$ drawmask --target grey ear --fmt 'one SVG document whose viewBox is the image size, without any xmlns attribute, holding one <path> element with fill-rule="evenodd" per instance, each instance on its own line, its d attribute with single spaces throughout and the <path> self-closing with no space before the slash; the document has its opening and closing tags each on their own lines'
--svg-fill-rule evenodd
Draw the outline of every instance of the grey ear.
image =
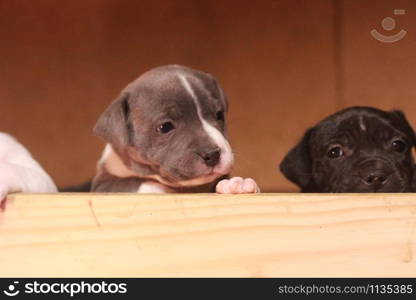
<svg viewBox="0 0 416 300">
<path fill-rule="evenodd" d="M 217 88 L 219 95 L 224 102 L 225 106 L 225 111 L 228 112 L 228 98 L 224 91 L 220 85 L 217 79 L 212 75 L 211 74 L 215 87 Z"/>
<path fill-rule="evenodd" d="M 312 177 L 312 161 L 310 157 L 309 148 L 309 143 L 313 128 L 310 128 L 304 135 L 300 142 L 293 148 L 289 152 L 284 158 L 280 165 L 280 171 L 284 174 L 286 178 L 298 185 L 303 191 L 307 190 L 313 186 Z"/>
<path fill-rule="evenodd" d="M 119 147 L 124 147 L 130 143 L 131 126 L 129 121 L 130 109 L 128 101 L 129 99 L 129 94 L 124 92 L 120 97 L 113 101 L 107 109 L 102 113 L 97 122 L 93 130 L 94 134 L 99 137 L 110 143 L 114 146 Z"/>
</svg>

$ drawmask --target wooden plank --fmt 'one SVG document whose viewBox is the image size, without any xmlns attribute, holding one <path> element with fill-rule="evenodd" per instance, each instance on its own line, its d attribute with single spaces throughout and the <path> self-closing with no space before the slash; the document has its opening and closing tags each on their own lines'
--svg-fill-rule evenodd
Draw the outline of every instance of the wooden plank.
<svg viewBox="0 0 416 300">
<path fill-rule="evenodd" d="M 165 277 L 202 276 L 283 277 L 360 276 L 382 277 L 391 276 L 416 276 L 416 264 L 412 254 L 416 249 L 416 197 L 411 194 L 345 194 L 341 195 L 321 194 L 269 194 L 247 195 L 187 194 L 160 195 L 113 194 L 17 194 L 9 196 L 6 208 L 1 215 L 0 238 L 0 276 L 20 277 L 31 276 L 86 276 L 137 277 L 146 276 Z"/>
</svg>

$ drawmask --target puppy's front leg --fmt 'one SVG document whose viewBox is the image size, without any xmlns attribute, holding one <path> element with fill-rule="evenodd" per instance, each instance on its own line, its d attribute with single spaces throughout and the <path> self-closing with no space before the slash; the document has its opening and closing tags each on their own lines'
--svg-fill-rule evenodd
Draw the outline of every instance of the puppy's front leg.
<svg viewBox="0 0 416 300">
<path fill-rule="evenodd" d="M 24 179 L 30 180 L 30 178 L 27 178 L 25 170 L 23 167 L 5 162 L 0 163 L 0 203 L 6 199 L 8 193 L 21 192 L 25 190 L 26 186 Z"/>
<path fill-rule="evenodd" d="M 8 193 L 14 193 L 22 192 L 29 193 L 53 193 L 57 192 L 56 186 L 46 173 L 42 171 L 23 167 L 13 164 L 4 163 L 0 163 L 0 203 L 6 199 Z"/>
<path fill-rule="evenodd" d="M 7 185 L 0 183 L 0 203 L 5 200 L 9 191 L 9 189 Z"/>
<path fill-rule="evenodd" d="M 216 186 L 216 191 L 217 193 L 226 194 L 232 194 L 253 193 L 260 193 L 260 189 L 255 181 L 251 178 L 247 178 L 243 179 L 242 177 L 233 177 L 230 179 L 224 179 L 219 182 Z"/>
</svg>

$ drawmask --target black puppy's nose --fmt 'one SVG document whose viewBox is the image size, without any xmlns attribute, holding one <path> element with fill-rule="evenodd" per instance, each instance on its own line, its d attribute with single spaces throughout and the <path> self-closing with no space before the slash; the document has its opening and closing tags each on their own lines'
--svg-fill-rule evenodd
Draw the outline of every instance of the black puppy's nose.
<svg viewBox="0 0 416 300">
<path fill-rule="evenodd" d="M 216 149 L 211 149 L 197 154 L 203 159 L 205 164 L 210 167 L 213 167 L 219 163 L 221 153 L 219 148 L 214 148 Z"/>
<path fill-rule="evenodd" d="M 367 184 L 370 185 L 382 185 L 386 183 L 388 179 L 389 176 L 383 172 L 381 171 L 372 171 L 362 176 L 363 181 Z"/>
</svg>

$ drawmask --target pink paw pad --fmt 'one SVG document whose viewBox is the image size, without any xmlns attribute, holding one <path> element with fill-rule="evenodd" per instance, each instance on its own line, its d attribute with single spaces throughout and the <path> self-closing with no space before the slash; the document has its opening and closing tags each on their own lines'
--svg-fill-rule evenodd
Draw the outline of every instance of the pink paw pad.
<svg viewBox="0 0 416 300">
<path fill-rule="evenodd" d="M 217 185 L 216 187 L 216 191 L 217 193 L 226 194 L 232 194 L 253 193 L 259 193 L 260 191 L 259 187 L 258 186 L 254 180 L 250 178 L 233 177 L 234 178 L 221 180 Z"/>
</svg>

